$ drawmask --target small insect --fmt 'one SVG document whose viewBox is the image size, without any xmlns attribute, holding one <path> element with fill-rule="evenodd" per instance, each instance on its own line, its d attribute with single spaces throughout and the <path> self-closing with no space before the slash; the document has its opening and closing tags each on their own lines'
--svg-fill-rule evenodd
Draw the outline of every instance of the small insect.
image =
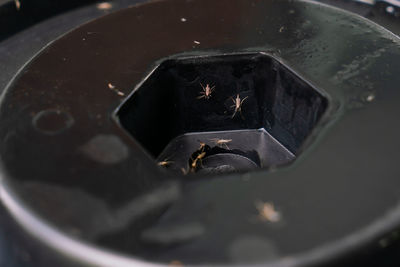
<svg viewBox="0 0 400 267">
<path fill-rule="evenodd" d="M 235 99 L 231 98 L 234 103 L 235 104 L 230 107 L 235 109 L 233 114 L 231 118 L 234 118 L 238 111 L 241 115 L 242 119 L 244 119 L 241 111 L 242 109 L 242 105 L 244 101 L 249 97 L 247 96 L 241 100 L 239 95 L 238 93 Z"/>
<path fill-rule="evenodd" d="M 207 83 L 205 87 L 200 83 L 201 86 L 203 91 L 199 94 L 201 95 L 197 97 L 197 99 L 206 98 L 204 99 L 208 99 L 212 96 L 211 95 L 215 88 L 215 86 L 210 87 L 209 83 L 208 85 Z"/>
<path fill-rule="evenodd" d="M 224 139 L 214 138 L 209 140 L 213 141 L 213 142 L 217 145 L 221 147 L 224 146 L 229 150 L 230 150 L 230 149 L 227 144 L 228 143 L 229 143 L 233 140 L 231 139 Z"/>
<path fill-rule="evenodd" d="M 96 5 L 97 9 L 102 10 L 108 10 L 112 8 L 112 4 L 107 2 L 102 2 L 104 3 L 100 3 Z"/>
<path fill-rule="evenodd" d="M 281 218 L 281 217 L 280 213 L 275 210 L 274 206 L 271 202 L 267 202 L 257 201 L 255 204 L 256 207 L 259 213 L 259 218 L 264 221 L 274 222 L 278 222 Z"/>
<path fill-rule="evenodd" d="M 206 145 L 207 144 L 199 141 L 200 145 L 199 149 L 197 150 L 203 152 L 204 152 L 204 150 Z"/>
<path fill-rule="evenodd" d="M 207 152 L 203 152 L 201 153 L 192 161 L 191 166 L 191 170 L 193 173 L 196 168 L 197 168 L 198 163 L 199 161 L 201 165 L 202 164 L 201 162 L 204 157 L 205 157 L 206 153 Z"/>
<path fill-rule="evenodd" d="M 21 6 L 21 4 L 19 0 L 14 0 L 15 4 L 17 10 L 20 10 Z"/>
<path fill-rule="evenodd" d="M 173 161 L 164 160 L 166 161 L 161 161 L 156 164 L 159 166 L 161 166 L 166 167 L 173 163 Z"/>
<path fill-rule="evenodd" d="M 163 160 L 157 163 L 158 166 L 167 167 L 175 162 L 171 161 L 170 162 L 170 158 L 174 156 L 172 155 L 168 157 L 167 157 Z"/>
<path fill-rule="evenodd" d="M 116 88 L 116 86 L 110 83 L 108 83 L 108 88 L 116 93 L 118 94 L 116 95 L 122 96 L 126 95 L 125 94 Z"/>
</svg>

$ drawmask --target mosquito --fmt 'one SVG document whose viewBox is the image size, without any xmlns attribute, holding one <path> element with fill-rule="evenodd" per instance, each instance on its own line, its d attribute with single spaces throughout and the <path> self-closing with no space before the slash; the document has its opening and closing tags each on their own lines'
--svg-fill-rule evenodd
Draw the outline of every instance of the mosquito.
<svg viewBox="0 0 400 267">
<path fill-rule="evenodd" d="M 204 150 L 206 145 L 207 144 L 199 141 L 200 145 L 200 148 L 199 146 L 198 151 L 204 152 Z"/>
<path fill-rule="evenodd" d="M 217 145 L 221 147 L 224 146 L 229 150 L 230 150 L 230 149 L 227 144 L 228 143 L 229 143 L 233 140 L 231 139 L 224 139 L 214 138 L 209 140 L 213 141 L 213 142 Z"/>
<path fill-rule="evenodd" d="M 244 119 L 242 113 L 242 105 L 244 101 L 248 98 L 248 96 L 244 97 L 246 98 L 240 99 L 240 97 L 238 93 L 235 99 L 231 98 L 233 102 L 235 104 L 230 107 L 233 108 L 234 108 L 234 112 L 231 118 L 234 118 L 237 113 L 238 112 L 239 112 L 242 118 L 243 119 Z"/>
<path fill-rule="evenodd" d="M 205 87 L 200 83 L 201 86 L 203 91 L 199 93 L 201 94 L 196 98 L 199 99 L 203 98 L 208 99 L 210 98 L 212 93 L 215 89 L 215 86 L 210 87 L 209 83 L 208 85 L 207 83 Z"/>
<path fill-rule="evenodd" d="M 191 166 L 191 171 L 194 172 L 194 171 L 197 167 L 198 166 L 198 162 L 200 162 L 200 164 L 202 164 L 201 162 L 204 157 L 205 157 L 206 153 L 207 152 L 203 152 L 201 153 L 192 161 Z"/>
<path fill-rule="evenodd" d="M 171 164 L 173 163 L 173 161 L 163 160 L 165 161 L 161 161 L 157 163 L 158 166 L 167 167 Z"/>
<path fill-rule="evenodd" d="M 271 202 L 267 202 L 257 201 L 255 204 L 257 209 L 259 213 L 259 218 L 264 221 L 274 222 L 278 222 L 281 218 L 281 214 L 277 211 L 276 210 L 274 206 Z"/>
<path fill-rule="evenodd" d="M 171 159 L 172 155 L 168 157 L 161 161 L 157 163 L 158 166 L 167 167 L 173 163 L 175 162 L 171 161 L 170 162 L 170 157 Z"/>
</svg>

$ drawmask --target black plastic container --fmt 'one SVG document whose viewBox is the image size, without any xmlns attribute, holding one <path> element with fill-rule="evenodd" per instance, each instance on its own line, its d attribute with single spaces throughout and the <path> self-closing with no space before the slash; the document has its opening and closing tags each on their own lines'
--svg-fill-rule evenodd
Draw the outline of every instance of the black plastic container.
<svg viewBox="0 0 400 267">
<path fill-rule="evenodd" d="M 2 84 L 5 89 L 0 107 L 1 202 L 0 255 L 10 255 L 5 264 L 12 266 L 153 266 L 157 264 L 295 266 L 367 266 L 366 262 L 375 264 L 380 255 L 387 255 L 396 249 L 400 222 L 398 153 L 400 128 L 398 124 L 400 68 L 399 38 L 370 21 L 338 9 L 307 1 L 163 0 L 137 4 L 81 25 L 89 19 L 131 4 L 116 0 L 109 9 L 89 6 L 47 21 L 3 41 Z M 214 88 L 210 95 L 204 96 L 206 86 Z M 62 34 L 77 25 L 81 26 L 58 38 Z M 20 53 L 29 46 L 31 53 Z M 38 40 L 33 36 L 46 36 Z"/>
<path fill-rule="evenodd" d="M 219 173 L 222 169 L 233 171 L 247 170 L 255 168 L 285 165 L 294 160 L 303 142 L 313 129 L 328 105 L 328 101 L 321 93 L 269 55 L 261 53 L 240 54 L 206 57 L 202 56 L 198 57 L 168 60 L 160 64 L 123 104 L 116 115 L 117 120 L 151 154 L 170 169 L 180 172 L 189 169 L 194 159 L 204 151 L 200 144 L 207 144 L 206 154 L 202 161 L 212 155 L 212 169 L 203 164 L 198 164 L 212 172 L 216 167 Z M 208 85 L 212 93 L 205 95 L 204 88 Z M 218 164 L 218 157 L 222 157 L 223 164 Z M 233 156 L 231 165 L 225 161 Z"/>
</svg>

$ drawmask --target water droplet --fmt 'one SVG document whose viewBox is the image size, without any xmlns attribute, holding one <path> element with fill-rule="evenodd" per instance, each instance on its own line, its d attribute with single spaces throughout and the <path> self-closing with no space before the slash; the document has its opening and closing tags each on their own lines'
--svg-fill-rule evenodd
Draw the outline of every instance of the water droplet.
<svg viewBox="0 0 400 267">
<path fill-rule="evenodd" d="M 96 136 L 80 148 L 83 153 L 93 160 L 105 164 L 113 164 L 118 163 L 128 157 L 129 153 L 128 147 L 123 143 L 119 137 L 112 135 L 101 134 Z"/>
</svg>

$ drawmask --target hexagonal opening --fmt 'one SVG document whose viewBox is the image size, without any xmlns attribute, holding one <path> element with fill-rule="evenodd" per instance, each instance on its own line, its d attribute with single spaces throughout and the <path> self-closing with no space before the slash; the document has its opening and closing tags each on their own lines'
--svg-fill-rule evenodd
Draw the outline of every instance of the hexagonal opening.
<svg viewBox="0 0 400 267">
<path fill-rule="evenodd" d="M 247 170 L 287 164 L 295 160 L 301 146 L 321 117 L 328 105 L 328 100 L 312 86 L 271 56 L 260 53 L 194 57 L 167 60 L 158 66 L 151 74 L 129 97 L 118 110 L 117 117 L 121 125 L 152 155 L 159 166 L 181 173 L 208 172 L 215 173 Z M 209 94 L 203 89 L 208 86 L 215 89 Z"/>
</svg>

